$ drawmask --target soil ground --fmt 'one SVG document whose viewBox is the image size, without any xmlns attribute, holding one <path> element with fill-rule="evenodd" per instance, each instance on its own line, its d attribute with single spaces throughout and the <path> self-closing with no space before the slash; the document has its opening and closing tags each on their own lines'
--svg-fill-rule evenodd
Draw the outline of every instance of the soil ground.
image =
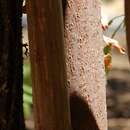
<svg viewBox="0 0 130 130">
<path fill-rule="evenodd" d="M 113 69 L 110 74 L 108 78 L 107 89 L 107 100 L 108 118 L 109 130 L 130 130 L 130 70 L 126 69 Z"/>
</svg>

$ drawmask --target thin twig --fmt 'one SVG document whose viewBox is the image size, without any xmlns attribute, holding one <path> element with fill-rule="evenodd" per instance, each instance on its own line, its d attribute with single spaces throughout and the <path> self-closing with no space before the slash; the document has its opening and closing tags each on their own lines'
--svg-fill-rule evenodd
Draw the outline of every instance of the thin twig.
<svg viewBox="0 0 130 130">
<path fill-rule="evenodd" d="M 124 22 L 124 18 L 119 25 L 113 33 L 111 37 L 112 38 L 114 38 L 116 34 L 121 27 Z"/>
<path fill-rule="evenodd" d="M 123 13 L 122 15 L 116 16 L 111 19 L 108 24 L 110 26 L 113 22 L 115 19 L 125 16 L 124 15 Z"/>
</svg>

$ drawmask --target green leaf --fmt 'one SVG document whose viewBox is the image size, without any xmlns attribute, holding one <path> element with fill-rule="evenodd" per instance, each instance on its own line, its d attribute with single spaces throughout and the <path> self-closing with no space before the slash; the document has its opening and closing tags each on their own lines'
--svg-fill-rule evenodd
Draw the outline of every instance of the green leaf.
<svg viewBox="0 0 130 130">
<path fill-rule="evenodd" d="M 111 45 L 106 45 L 108 46 L 104 47 L 104 51 L 103 49 L 105 55 L 109 53 L 110 53 L 111 49 Z"/>
<path fill-rule="evenodd" d="M 25 93 L 32 95 L 32 87 L 26 84 L 25 83 L 23 89 Z"/>
<path fill-rule="evenodd" d="M 32 111 L 31 105 L 27 104 L 29 103 L 25 103 L 23 104 L 24 112 L 24 116 L 25 118 L 29 118 L 31 115 L 31 109 Z"/>
<path fill-rule="evenodd" d="M 32 95 L 29 95 L 25 93 L 23 95 L 23 99 L 25 103 L 32 104 Z"/>
</svg>

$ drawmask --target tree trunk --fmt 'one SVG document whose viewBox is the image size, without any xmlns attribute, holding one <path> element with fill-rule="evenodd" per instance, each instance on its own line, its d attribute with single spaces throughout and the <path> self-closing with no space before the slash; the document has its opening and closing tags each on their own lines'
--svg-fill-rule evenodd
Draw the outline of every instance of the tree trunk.
<svg viewBox="0 0 130 130">
<path fill-rule="evenodd" d="M 23 92 L 23 87 L 22 89 L 23 84 L 22 65 L 23 65 L 22 60 L 22 32 L 21 20 L 22 14 L 22 0 L 0 0 L 0 130 L 24 130 L 25 128 L 24 124 L 23 109 L 23 98 L 22 100 Z"/>
<path fill-rule="evenodd" d="M 70 90 L 70 102 L 71 118 L 72 126 L 73 130 L 107 130 L 107 124 L 106 101 L 106 96 L 105 79 L 105 75 L 103 61 L 104 61 L 103 50 L 103 41 L 101 27 L 101 19 L 100 14 L 101 16 L 100 5 L 99 0 L 66 0 L 68 1 L 63 0 L 64 15 L 65 25 L 65 39 L 67 72 L 67 80 L 68 86 Z"/>
<path fill-rule="evenodd" d="M 61 4 L 62 6 L 61 0 L 28 0 L 27 2 L 28 22 L 29 37 L 30 45 L 30 51 L 32 70 L 33 97 L 34 105 L 34 117 L 36 125 L 36 130 L 70 130 L 69 107 L 67 90 L 66 83 L 66 79 L 65 62 L 64 51 L 63 36 L 64 38 L 63 29 L 62 9 Z"/>
<path fill-rule="evenodd" d="M 126 26 L 126 30 L 127 36 L 126 34 L 127 42 L 128 51 L 129 61 L 130 59 L 130 10 L 129 3 L 130 1 L 129 0 L 125 0 L 125 18 Z"/>
</svg>

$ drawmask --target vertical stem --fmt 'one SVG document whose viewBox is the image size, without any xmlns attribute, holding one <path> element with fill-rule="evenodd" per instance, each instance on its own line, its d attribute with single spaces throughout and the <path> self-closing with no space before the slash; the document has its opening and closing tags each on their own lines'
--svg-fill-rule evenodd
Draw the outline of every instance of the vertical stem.
<svg viewBox="0 0 130 130">
<path fill-rule="evenodd" d="M 105 74 L 103 60 L 104 62 L 103 55 L 103 48 L 102 39 L 101 24 L 100 20 L 101 16 L 100 4 L 99 0 L 63 0 L 64 4 L 65 26 L 66 56 L 67 70 L 67 75 L 68 85 L 71 94 L 70 101 L 71 117 L 73 130 L 107 130 L 107 122 L 106 103 L 106 99 L 105 78 Z"/>
<path fill-rule="evenodd" d="M 130 59 L 130 13 L 129 0 L 125 0 L 125 20 L 126 26 L 126 30 L 127 36 L 126 34 L 127 41 L 128 51 L 129 61 Z"/>
<path fill-rule="evenodd" d="M 33 93 L 34 109 L 36 130 L 70 130 L 69 108 L 67 88 L 66 85 L 66 78 L 65 61 L 64 52 L 63 31 L 62 6 L 61 0 L 28 0 L 27 6 L 28 18 L 29 41 L 30 45 L 30 53 L 32 69 L 32 75 Z"/>
<path fill-rule="evenodd" d="M 25 130 L 24 120 L 23 113 L 23 85 L 23 74 L 22 69 L 23 65 L 22 50 L 22 25 L 21 21 L 22 15 L 22 0 L 0 0 L 0 129 L 3 130 Z"/>
</svg>

